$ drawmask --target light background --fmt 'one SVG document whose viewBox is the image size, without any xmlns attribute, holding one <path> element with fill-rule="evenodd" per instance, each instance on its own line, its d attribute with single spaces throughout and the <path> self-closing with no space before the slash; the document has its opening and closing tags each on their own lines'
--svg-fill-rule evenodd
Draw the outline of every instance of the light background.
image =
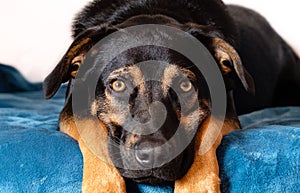
<svg viewBox="0 0 300 193">
<path fill-rule="evenodd" d="M 70 31 L 70 26 L 75 14 L 90 0 L 64 0 L 60 1 L 52 0 L 2 0 L 0 3 L 0 62 L 14 66 L 22 72 L 29 80 L 34 82 L 43 80 L 46 75 L 50 72 L 59 61 L 72 41 Z M 274 28 L 289 42 L 296 51 L 300 54 L 300 26 L 299 22 L 300 14 L 298 2 L 294 0 L 277 1 L 265 0 L 224 0 L 225 3 L 232 3 L 242 5 L 256 10 L 266 17 Z"/>
</svg>

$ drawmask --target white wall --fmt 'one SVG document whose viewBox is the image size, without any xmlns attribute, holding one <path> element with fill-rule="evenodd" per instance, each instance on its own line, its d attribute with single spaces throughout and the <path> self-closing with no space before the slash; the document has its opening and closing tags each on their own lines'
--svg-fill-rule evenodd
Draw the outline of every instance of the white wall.
<svg viewBox="0 0 300 193">
<path fill-rule="evenodd" d="M 87 0 L 12 0 L 2 0 L 0 3 L 0 23 L 1 27 L 0 34 L 0 62 L 3 63 L 15 66 L 28 78 L 32 81 L 41 81 L 51 70 L 58 62 L 68 47 L 71 43 L 70 25 L 74 16 L 87 1 Z"/>
<path fill-rule="evenodd" d="M 41 81 L 47 75 L 60 59 L 72 41 L 70 37 L 70 25 L 75 13 L 90 0 L 64 0 L 60 1 L 52 0 L 2 0 L 0 3 L 0 62 L 12 65 L 16 67 L 31 81 Z M 281 35 L 300 53 L 300 33 L 299 22 L 300 14 L 298 10 L 299 8 L 295 0 L 276 1 L 266 0 L 223 0 L 227 3 L 233 3 L 248 6 L 258 11 L 264 15 Z"/>
</svg>

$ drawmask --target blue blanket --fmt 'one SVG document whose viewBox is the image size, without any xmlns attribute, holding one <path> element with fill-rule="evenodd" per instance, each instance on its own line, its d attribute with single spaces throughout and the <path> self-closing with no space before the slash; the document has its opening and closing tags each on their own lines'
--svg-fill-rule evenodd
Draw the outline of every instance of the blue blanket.
<svg viewBox="0 0 300 193">
<path fill-rule="evenodd" d="M 0 192 L 4 193 L 29 192 L 27 193 L 42 192 L 73 193 L 80 192 L 82 176 L 82 157 L 77 142 L 57 130 L 59 113 L 63 105 L 65 88 L 64 86 L 53 99 L 47 101 L 43 99 L 41 84 L 32 84 L 28 82 L 14 69 L 0 64 L 0 112 Z M 224 137 L 222 144 L 218 150 L 222 192 L 242 192 L 257 193 L 276 192 L 295 193 L 300 192 L 300 106 L 268 109 L 241 116 L 242 130 L 235 131 Z M 158 192 L 171 193 L 174 188 L 167 186 L 152 186 L 128 182 L 128 192 L 154 193 Z"/>
</svg>

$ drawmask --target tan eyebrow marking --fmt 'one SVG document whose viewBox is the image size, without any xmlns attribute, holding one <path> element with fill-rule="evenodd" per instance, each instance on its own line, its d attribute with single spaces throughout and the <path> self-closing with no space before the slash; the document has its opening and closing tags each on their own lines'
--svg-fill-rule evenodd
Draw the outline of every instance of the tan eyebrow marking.
<svg viewBox="0 0 300 193">
<path fill-rule="evenodd" d="M 134 84 L 135 86 L 139 86 L 140 92 L 143 93 L 145 92 L 145 80 L 143 74 L 141 70 L 138 66 L 130 66 L 129 68 L 129 72 L 132 78 L 133 78 Z"/>
<path fill-rule="evenodd" d="M 196 80 L 196 75 L 191 71 L 185 68 L 179 68 L 180 71 L 188 78 L 194 80 Z"/>
<path fill-rule="evenodd" d="M 144 81 L 144 77 L 141 70 L 138 66 L 125 66 L 127 67 L 123 67 L 114 71 L 109 75 L 109 79 L 113 79 L 118 77 L 121 76 L 121 75 L 126 77 L 127 78 L 132 78 L 133 81 L 137 84 L 139 84 Z"/>
<path fill-rule="evenodd" d="M 180 71 L 179 71 L 177 66 L 175 65 L 169 65 L 171 66 L 167 66 L 164 70 L 163 76 L 162 79 L 162 87 L 163 93 L 166 97 L 168 90 L 168 89 L 171 85 L 172 82 L 175 77 L 179 75 Z"/>
<path fill-rule="evenodd" d="M 131 80 L 134 86 L 134 87 L 138 86 L 141 93 L 145 92 L 145 83 L 144 85 L 145 80 L 141 69 L 138 66 L 134 65 L 133 66 L 129 66 L 123 67 L 119 69 L 114 71 L 109 75 L 108 79 L 116 79 L 121 76 L 122 76 L 128 80 Z"/>
</svg>

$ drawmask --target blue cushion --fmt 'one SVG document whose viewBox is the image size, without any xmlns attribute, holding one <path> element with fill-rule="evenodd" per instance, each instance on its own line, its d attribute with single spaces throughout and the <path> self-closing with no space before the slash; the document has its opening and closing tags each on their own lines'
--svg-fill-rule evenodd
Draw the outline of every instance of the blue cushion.
<svg viewBox="0 0 300 193">
<path fill-rule="evenodd" d="M 25 192 L 57 192 L 72 193 L 81 192 L 82 168 L 82 157 L 77 142 L 61 132 L 57 131 L 59 113 L 63 106 L 65 87 L 63 86 L 55 97 L 48 101 L 44 100 L 41 88 L 41 84 L 32 84 L 19 77 L 22 83 L 15 82 L 12 90 L 1 90 L 7 93 L 0 93 L 0 192 L 6 193 Z M 224 137 L 222 143 L 217 152 L 219 160 L 222 192 L 244 192 L 255 193 L 278 192 L 293 193 L 300 192 L 300 107 L 286 107 L 280 108 L 267 109 L 239 117 L 244 129 L 235 131 Z M 152 186 L 128 182 L 128 192 L 154 193 L 158 192 L 169 193 L 173 192 L 173 188 L 168 186 Z M 22 89 L 24 84 L 28 86 L 25 90 L 19 89 L 18 84 Z M 10 76 L 9 72 L 18 72 L 5 70 L 6 76 Z M 0 76 L 0 82 L 5 82 L 6 78 L 2 81 Z"/>
</svg>

